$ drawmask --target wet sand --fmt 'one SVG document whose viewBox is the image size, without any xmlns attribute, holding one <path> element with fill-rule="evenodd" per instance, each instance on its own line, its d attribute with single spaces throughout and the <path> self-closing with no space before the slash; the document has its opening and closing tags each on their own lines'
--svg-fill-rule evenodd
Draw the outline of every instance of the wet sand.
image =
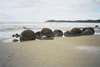
<svg viewBox="0 0 100 67">
<path fill-rule="evenodd" d="M 0 43 L 0 67 L 100 67 L 100 35 L 94 35 L 92 36 L 87 36 L 71 37 L 59 37 L 54 39 L 56 40 L 52 40 L 30 41 L 18 43 Z"/>
</svg>

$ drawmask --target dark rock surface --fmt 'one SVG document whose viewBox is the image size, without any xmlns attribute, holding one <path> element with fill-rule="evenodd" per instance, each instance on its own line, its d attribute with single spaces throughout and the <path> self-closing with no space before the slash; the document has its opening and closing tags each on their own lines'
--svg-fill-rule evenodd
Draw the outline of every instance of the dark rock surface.
<svg viewBox="0 0 100 67">
<path fill-rule="evenodd" d="M 58 29 L 57 29 L 55 30 L 54 31 L 54 36 L 57 37 L 62 37 L 63 35 L 63 31 L 62 31 Z"/>
<path fill-rule="evenodd" d="M 31 40 L 35 40 L 35 33 L 31 30 L 25 30 L 21 33 L 20 40 L 20 41 L 24 41 Z"/>
</svg>

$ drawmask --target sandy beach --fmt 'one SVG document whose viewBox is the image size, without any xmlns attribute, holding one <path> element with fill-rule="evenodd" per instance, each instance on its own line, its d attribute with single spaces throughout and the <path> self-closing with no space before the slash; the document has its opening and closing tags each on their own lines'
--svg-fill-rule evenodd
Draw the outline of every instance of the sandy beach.
<svg viewBox="0 0 100 67">
<path fill-rule="evenodd" d="M 87 36 L 71 37 L 57 37 L 53 40 L 41 40 L 29 41 L 18 43 L 0 43 L 0 67 L 100 67 L 100 35 L 90 35 L 92 36 Z"/>
</svg>

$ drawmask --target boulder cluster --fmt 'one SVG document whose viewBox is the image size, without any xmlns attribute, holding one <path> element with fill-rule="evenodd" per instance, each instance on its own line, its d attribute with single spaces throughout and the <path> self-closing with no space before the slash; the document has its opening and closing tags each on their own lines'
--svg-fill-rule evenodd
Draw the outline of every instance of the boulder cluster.
<svg viewBox="0 0 100 67">
<path fill-rule="evenodd" d="M 17 37 L 15 38 L 19 37 L 21 42 L 22 41 L 34 40 L 38 39 L 39 40 L 50 40 L 55 38 L 53 37 L 64 37 L 62 36 L 68 37 L 75 36 L 88 35 L 93 35 L 95 32 L 93 28 L 91 27 L 87 27 L 82 29 L 78 28 L 73 28 L 69 31 L 67 31 L 63 33 L 63 31 L 58 29 L 55 29 L 53 32 L 51 29 L 47 28 L 43 28 L 41 31 L 35 32 L 29 29 L 23 31 L 20 35 L 18 34 L 12 35 L 12 37 Z M 14 40 L 12 41 L 16 41 L 18 40 Z"/>
<path fill-rule="evenodd" d="M 91 27 L 87 27 L 82 29 L 78 28 L 74 28 L 70 31 L 66 31 L 64 34 L 64 36 L 67 36 L 65 37 L 70 36 L 76 36 L 89 35 L 93 35 L 95 32 L 93 28 Z"/>
</svg>

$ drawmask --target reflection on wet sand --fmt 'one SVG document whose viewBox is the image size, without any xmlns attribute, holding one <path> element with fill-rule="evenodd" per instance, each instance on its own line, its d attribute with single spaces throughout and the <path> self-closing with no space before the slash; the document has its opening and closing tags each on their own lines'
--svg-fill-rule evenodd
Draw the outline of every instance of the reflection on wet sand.
<svg viewBox="0 0 100 67">
<path fill-rule="evenodd" d="M 100 67 L 100 45 L 99 47 L 100 43 L 100 36 L 83 36 L 79 37 L 63 37 L 61 38 L 59 37 L 54 40 L 48 40 L 36 41 L 32 41 L 17 43 L 0 43 L 0 67 Z"/>
<path fill-rule="evenodd" d="M 93 54 L 100 52 L 100 47 L 94 46 L 78 46 L 75 48 L 81 49 L 79 50 L 84 51 L 90 53 L 95 53 Z"/>
</svg>

